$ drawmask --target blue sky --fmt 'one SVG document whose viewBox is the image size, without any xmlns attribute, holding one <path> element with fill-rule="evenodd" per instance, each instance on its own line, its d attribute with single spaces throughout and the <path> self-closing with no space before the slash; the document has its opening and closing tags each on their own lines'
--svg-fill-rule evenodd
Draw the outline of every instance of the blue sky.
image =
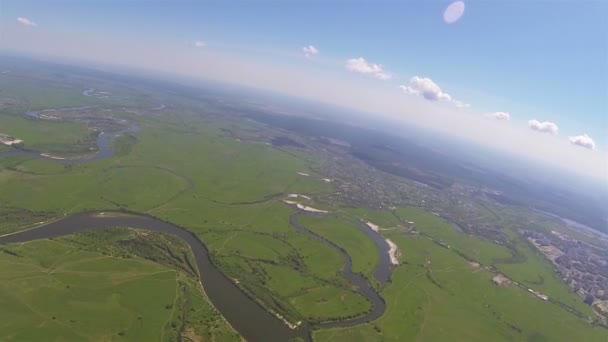
<svg viewBox="0 0 608 342">
<path fill-rule="evenodd" d="M 283 89 L 292 87 L 279 80 L 265 82 L 289 73 L 300 83 L 312 83 L 332 79 L 339 94 L 342 82 L 358 85 L 360 92 L 387 96 L 420 97 L 430 103 L 412 105 L 412 110 L 435 111 L 428 105 L 435 104 L 447 111 L 454 111 L 449 105 L 470 104 L 465 110 L 487 118 L 489 113 L 508 112 L 511 120 L 502 126 L 524 127 L 542 140 L 565 141 L 585 133 L 595 141 L 595 151 L 602 154 L 604 173 L 608 140 L 608 19 L 608 1 L 465 1 L 464 15 L 456 23 L 448 24 L 443 19 L 444 10 L 452 1 L 259 1 L 249 0 L 228 2 L 224 1 L 51 1 L 3 0 L 0 11 L 0 49 L 52 55 L 58 52 L 40 42 L 56 39 L 55 46 L 66 44 L 66 56 L 91 60 L 95 58 L 69 45 L 80 39 L 99 40 L 98 47 L 107 46 L 107 61 L 120 63 L 109 52 L 119 53 L 112 44 L 117 41 L 160 55 L 173 51 L 176 56 L 197 56 L 198 60 L 233 61 L 242 67 L 241 71 L 276 69 L 257 76 L 257 83 L 243 80 L 246 85 Z M 239 82 L 238 77 L 228 71 L 223 75 L 196 65 L 187 72 L 191 74 Z M 551 134 L 553 125 L 542 125 L 543 133 L 528 128 L 531 119 L 550 122 L 559 127 L 558 134 Z M 286 93 L 316 98 L 314 91 L 295 86 Z M 301 48 L 312 44 L 319 52 L 305 59 Z M 29 27 L 15 22 L 18 17 L 27 18 L 38 25 Z M 373 111 L 372 103 L 382 102 L 385 98 L 375 97 L 362 106 Z M 205 46 L 198 49 L 192 47 L 195 41 L 205 42 Z M 365 59 L 348 67 L 348 60 L 360 58 Z M 161 61 L 150 63 L 146 66 L 161 68 Z M 386 80 L 377 79 L 380 73 L 392 76 Z M 557 154 L 564 145 L 555 145 L 553 153 Z M 348 98 L 333 101 L 341 104 Z M 419 120 L 410 114 L 408 120 Z M 574 146 L 583 154 L 581 146 Z"/>
</svg>

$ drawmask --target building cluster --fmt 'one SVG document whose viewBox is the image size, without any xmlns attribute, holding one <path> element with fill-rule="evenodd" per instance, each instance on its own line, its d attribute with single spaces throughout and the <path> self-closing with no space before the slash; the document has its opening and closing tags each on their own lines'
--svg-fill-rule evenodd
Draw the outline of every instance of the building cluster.
<svg viewBox="0 0 608 342">
<path fill-rule="evenodd" d="M 333 180 L 337 191 L 327 200 L 334 201 L 346 202 L 356 206 L 363 206 L 384 209 L 394 206 L 402 206 L 409 205 L 422 207 L 454 224 L 455 229 L 478 236 L 498 244 L 504 245 L 508 243 L 508 238 L 500 227 L 496 226 L 495 219 L 488 217 L 487 210 L 481 208 L 475 195 L 481 192 L 496 195 L 496 191 L 484 188 L 476 190 L 471 186 L 455 183 L 449 188 L 437 189 L 419 182 L 409 180 L 378 170 L 350 154 L 348 149 L 332 144 L 315 146 L 312 150 L 320 161 L 317 171 Z"/>
<path fill-rule="evenodd" d="M 353 155 L 350 147 L 321 140 L 305 142 L 305 148 L 315 155 L 319 162 L 313 170 L 331 179 L 336 191 L 320 200 L 347 203 L 353 205 L 389 210 L 395 207 L 409 205 L 421 207 L 453 224 L 455 229 L 507 247 L 513 244 L 488 207 L 501 206 L 509 202 L 502 192 L 490 188 L 455 182 L 450 187 L 438 188 L 422 183 L 402 178 L 377 169 Z M 590 305 L 608 317 L 608 248 L 602 249 L 584 242 L 576 240 L 558 232 L 544 233 L 533 229 L 537 222 L 522 215 L 508 215 L 508 222 L 513 222 L 524 228 L 520 232 L 555 265 L 555 270 L 562 279 Z M 542 300 L 551 300 L 547 296 L 529 288 L 530 293 Z M 492 280 L 498 285 L 506 284 L 505 279 L 498 277 Z"/>
<path fill-rule="evenodd" d="M 555 265 L 557 274 L 570 286 L 573 291 L 584 298 L 585 303 L 593 306 L 605 315 L 608 315 L 608 248 L 603 248 L 567 236 L 558 232 L 545 233 L 536 231 L 523 230 L 522 234 Z"/>
</svg>

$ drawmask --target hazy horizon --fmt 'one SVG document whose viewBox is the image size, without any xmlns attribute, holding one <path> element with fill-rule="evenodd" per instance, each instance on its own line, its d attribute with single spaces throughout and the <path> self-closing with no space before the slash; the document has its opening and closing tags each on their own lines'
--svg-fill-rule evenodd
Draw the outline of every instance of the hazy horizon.
<svg viewBox="0 0 608 342">
<path fill-rule="evenodd" d="M 229 34 L 217 31 L 207 12 L 230 12 L 245 22 L 254 20 L 250 15 L 234 8 L 213 4 L 201 8 L 201 16 L 210 20 L 189 30 L 183 25 L 150 28 L 159 18 L 163 5 L 137 6 L 138 2 L 111 8 L 98 3 L 90 8 L 62 1 L 52 8 L 27 2 L 9 2 L 4 3 L 5 15 L 0 18 L 0 51 L 66 61 L 131 68 L 236 84 L 341 106 L 412 124 L 552 165 L 603 181 L 608 177 L 606 102 L 601 95 L 606 89 L 606 81 L 593 75 L 581 74 L 566 56 L 571 49 L 599 37 L 586 57 L 577 57 L 580 62 L 594 63 L 602 75 L 602 56 L 606 56 L 606 44 L 601 32 L 578 43 L 575 32 L 565 37 L 549 35 L 547 30 L 534 26 L 534 14 L 540 10 L 557 15 L 568 10 L 568 6 L 524 6 L 501 4 L 507 17 L 525 13 L 516 31 L 532 30 L 536 40 L 564 40 L 564 44 L 551 46 L 555 51 L 508 51 L 498 65 L 475 65 L 476 54 L 485 53 L 470 43 L 488 43 L 493 34 L 501 36 L 501 29 L 473 36 L 471 30 L 479 29 L 488 15 L 497 11 L 478 2 L 467 2 L 463 13 L 451 13 L 446 7 L 450 3 L 409 6 L 422 15 L 414 24 L 423 25 L 422 36 L 404 44 L 412 48 L 423 46 L 428 50 L 441 48 L 433 45 L 447 44 L 460 62 L 471 59 L 470 65 L 446 65 L 447 60 L 433 59 L 425 64 L 411 51 L 406 52 L 411 59 L 389 64 L 391 51 L 379 52 L 363 46 L 357 48 L 345 43 L 334 46 L 316 42 L 328 40 L 313 29 L 303 40 L 301 24 L 286 27 L 285 33 L 272 37 L 261 28 L 258 44 L 248 38 L 247 24 L 235 25 Z M 607 7 L 598 2 L 582 6 L 567 20 L 560 21 L 566 31 L 580 23 L 601 29 L 604 25 L 594 13 Z M 483 80 L 478 73 L 499 74 L 494 70 L 509 66 L 513 79 L 498 80 L 509 94 L 494 93 L 483 86 L 475 88 L 464 74 L 477 75 L 471 79 Z M 517 65 L 508 65 L 507 59 L 519 54 L 531 61 L 537 58 L 552 58 L 546 71 L 535 71 L 528 66 L 518 74 Z M 575 75 L 581 79 L 574 82 L 570 93 L 552 78 L 559 67 L 563 67 L 563 82 Z M 526 96 L 516 97 L 522 84 L 515 84 L 513 80 L 526 75 L 536 72 L 547 79 L 523 79 L 523 87 L 530 90 Z M 99 14 L 94 13 L 96 7 L 118 22 L 110 29 L 99 24 Z M 136 10 L 148 14 L 139 16 L 135 24 L 122 21 L 124 14 Z M 439 38 L 443 33 L 467 43 L 462 49 Z M 362 15 L 365 5 L 349 10 L 344 20 Z M 368 17 L 368 23 L 387 30 L 392 26 Z M 358 41 L 353 35 L 330 32 L 332 36 Z M 556 104 L 569 109 L 564 113 L 553 111 Z M 283 21 L 266 17 L 269 27 Z M 191 22 L 193 14 L 182 13 L 178 8 L 184 20 Z M 546 93 L 555 93 L 553 103 L 547 103 Z M 404 49 L 395 47 L 394 55 L 405 55 Z M 578 90 L 584 84 L 590 86 L 587 93 Z M 437 39 L 426 46 L 420 39 Z M 557 52 L 564 53 L 564 58 L 551 57 Z M 403 12 L 403 18 L 410 18 L 414 14 Z M 530 42 L 523 42 L 522 49 L 528 49 Z M 386 15 L 383 6 L 379 3 L 379 10 Z"/>
</svg>

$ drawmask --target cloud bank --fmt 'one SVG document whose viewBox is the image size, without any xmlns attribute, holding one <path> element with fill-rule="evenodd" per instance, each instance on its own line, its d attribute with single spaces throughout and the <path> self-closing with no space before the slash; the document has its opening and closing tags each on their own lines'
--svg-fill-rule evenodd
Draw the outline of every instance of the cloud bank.
<svg viewBox="0 0 608 342">
<path fill-rule="evenodd" d="M 406 94 L 422 96 L 429 101 L 443 101 L 451 103 L 457 107 L 461 108 L 464 107 L 469 107 L 469 105 L 455 99 L 450 95 L 442 91 L 442 89 L 433 81 L 429 78 L 424 77 L 414 76 L 409 81 L 408 85 L 400 85 L 399 88 Z"/>
<path fill-rule="evenodd" d="M 29 27 L 34 27 L 38 26 L 37 23 L 36 23 L 29 19 L 25 17 L 17 17 L 16 20 L 18 23 L 24 26 Z"/>
<path fill-rule="evenodd" d="M 586 134 L 581 135 L 568 137 L 571 144 L 583 147 L 594 150 L 596 145 L 594 141 L 591 137 Z"/>
<path fill-rule="evenodd" d="M 319 50 L 315 47 L 313 45 L 309 45 L 307 46 L 303 46 L 301 50 L 306 58 L 310 58 L 318 54 L 319 52 Z"/>
<path fill-rule="evenodd" d="M 357 58 L 353 58 L 346 61 L 345 67 L 350 71 L 368 75 L 381 80 L 389 80 L 392 76 L 384 71 L 382 66 L 378 64 L 368 63 L 364 58 L 361 57 Z"/>
<path fill-rule="evenodd" d="M 530 129 L 540 132 L 544 133 L 557 134 L 559 129 L 558 125 L 552 122 L 547 121 L 541 122 L 535 119 L 533 119 L 528 121 L 528 125 Z"/>
<path fill-rule="evenodd" d="M 196 41 L 193 43 L 194 47 L 200 48 L 205 47 L 208 45 L 203 41 Z"/>
</svg>

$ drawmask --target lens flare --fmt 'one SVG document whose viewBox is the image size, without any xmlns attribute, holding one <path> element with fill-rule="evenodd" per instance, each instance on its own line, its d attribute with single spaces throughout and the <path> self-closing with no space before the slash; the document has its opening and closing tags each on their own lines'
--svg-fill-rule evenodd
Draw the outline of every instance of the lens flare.
<svg viewBox="0 0 608 342">
<path fill-rule="evenodd" d="M 446 23 L 451 24 L 456 22 L 463 16 L 465 9 L 465 5 L 463 1 L 456 1 L 447 6 L 443 14 L 443 18 Z"/>
</svg>

